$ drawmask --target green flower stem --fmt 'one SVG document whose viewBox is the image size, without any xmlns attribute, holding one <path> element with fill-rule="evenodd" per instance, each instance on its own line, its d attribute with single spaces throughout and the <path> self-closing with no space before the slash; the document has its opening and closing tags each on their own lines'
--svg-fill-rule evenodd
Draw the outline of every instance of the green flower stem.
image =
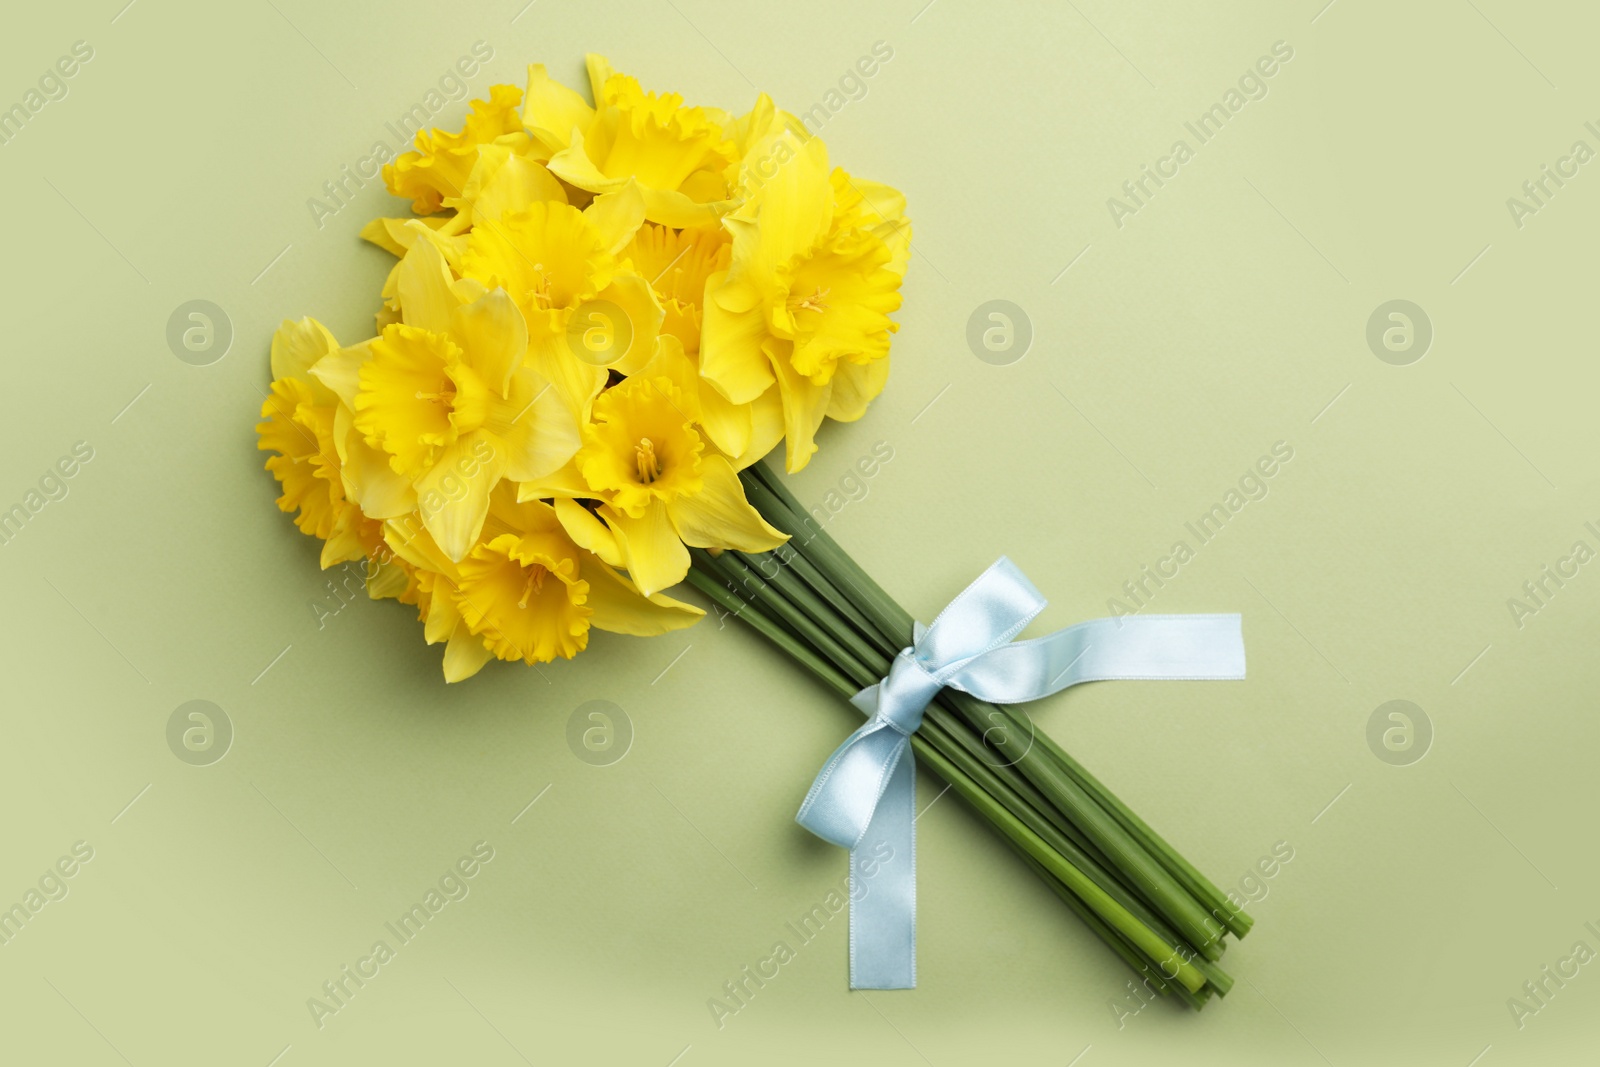
<svg viewBox="0 0 1600 1067">
<path fill-rule="evenodd" d="M 994 744 L 1009 759 L 1076 824 L 1117 867 L 1123 871 L 1183 935 L 1211 960 L 1221 957 L 1220 939 L 1224 930 L 1172 875 L 1135 839 L 1069 776 L 1041 746 L 1034 745 L 1031 733 L 1004 710 L 960 692 L 947 689 L 949 704 L 977 730 L 988 729 Z M 1003 724 L 1000 731 L 992 730 L 994 724 Z"/>
<path fill-rule="evenodd" d="M 790 543 L 822 571 L 839 591 L 850 598 L 895 651 L 912 644 L 912 620 L 837 544 L 818 524 L 814 526 L 808 514 L 779 478 L 759 462 L 742 472 L 748 494 L 751 484 L 760 484 L 780 507 L 775 510 L 784 521 L 767 514 L 768 521 L 794 539 Z"/>
<path fill-rule="evenodd" d="M 1226 919 L 1233 911 L 1197 893 L 1163 860 L 1176 856 L 1170 847 L 1150 849 L 1140 835 L 1110 812 L 1078 782 L 1071 770 L 1083 768 L 1057 761 L 1065 753 L 1052 743 L 1033 750 L 1031 722 L 1027 731 L 1011 712 L 948 689 L 940 694 L 940 702 L 955 709 L 978 731 L 992 737 L 994 725 L 1003 724 L 998 747 L 1117 863 L 1207 957 L 1218 958 L 1223 927 L 1234 928 Z M 798 542 L 797 551 L 810 558 L 843 589 L 848 588 L 860 597 L 860 606 L 889 641 L 911 642 L 912 620 L 821 528 L 811 528 L 801 516 L 805 514 L 780 480 L 759 463 L 746 471 L 747 490 L 752 482 L 767 491 L 756 495 L 775 507 L 767 519 Z M 1025 732 L 1030 738 L 1029 747 L 1019 752 L 1017 737 Z M 1166 846 L 1152 831 L 1148 836 Z"/>
<path fill-rule="evenodd" d="M 1182 956 L 1189 958 L 1221 990 L 1231 987 L 1232 979 L 1218 969 L 1208 967 L 1197 953 L 1114 874 L 1057 828 L 1034 806 L 1025 802 L 995 768 L 988 766 L 980 757 L 975 767 L 966 768 L 970 777 L 1065 859 L 1091 879 L 1108 895 L 1165 941 L 1176 946 Z M 920 732 L 928 732 L 938 751 L 945 752 L 947 746 L 937 743 L 944 732 L 926 719 Z"/>
<path fill-rule="evenodd" d="M 1151 989 L 1162 995 L 1174 994 L 1195 1010 L 1202 1009 L 1213 989 L 1208 985 L 1196 993 L 1181 984 L 1167 982 L 1156 966 L 1139 953 L 1138 949 L 1102 922 L 1064 886 L 1055 879 L 1023 850 L 1008 838 L 1001 838 L 1022 860 L 1044 880 L 1049 888 L 1126 962 L 1134 969 Z M 1217 988 L 1218 995 L 1222 995 L 1222 988 Z"/>
<path fill-rule="evenodd" d="M 877 680 L 868 666 L 855 657 L 830 631 L 826 623 L 818 621 L 795 605 L 735 552 L 724 552 L 714 558 L 704 549 L 693 549 L 692 554 L 697 558 L 703 556 L 711 566 L 718 568 L 731 578 L 742 592 L 748 592 L 757 601 L 811 643 L 813 647 L 855 682 L 858 690 Z"/>
<path fill-rule="evenodd" d="M 743 590 L 737 573 L 727 566 L 725 561 L 730 553 L 724 552 L 713 554 L 705 551 L 703 558 L 696 558 L 696 554 L 703 550 L 690 549 L 692 565 L 721 582 L 725 589 L 735 594 L 742 610 L 756 599 L 752 590 Z M 796 640 L 805 642 L 804 636 L 778 616 L 769 616 L 769 620 Z"/>
<path fill-rule="evenodd" d="M 945 779 L 970 802 L 970 791 L 976 789 L 989 799 L 990 807 L 974 805 L 1012 841 L 1018 844 L 1053 877 L 1073 886 L 1091 885 L 1096 892 L 1080 897 L 1085 907 L 1135 944 L 1168 946 L 1168 954 L 1151 957 L 1151 962 L 1168 961 L 1165 970 L 1170 978 L 1175 961 L 1186 960 L 1199 964 L 1192 949 L 1174 936 L 1104 870 L 1095 865 L 999 779 L 992 769 L 957 745 L 943 730 L 925 720 L 923 727 L 912 738 L 913 748 L 926 767 Z M 941 761 L 947 762 L 959 772 L 960 782 L 941 771 Z M 1064 869 L 1076 872 L 1073 883 L 1054 872 Z M 1014 832 L 1019 828 L 1028 834 Z"/>
<path fill-rule="evenodd" d="M 1233 981 L 1182 941 L 1188 940 L 1213 961 L 1221 955 L 1223 926 L 1236 934 L 1250 923 L 1164 841 L 1046 736 L 1038 746 L 1029 718 L 947 689 L 927 712 L 928 735 L 941 737 L 940 756 L 971 761 L 969 787 L 992 792 L 991 802 L 1055 853 L 1057 862 L 1072 867 L 1098 891 L 1144 925 L 1146 933 L 1176 944 L 1217 992 L 1225 992 Z M 893 652 L 911 642 L 912 618 L 805 513 L 778 477 L 758 465 L 742 473 L 747 494 L 769 521 L 793 539 L 778 554 L 750 556 L 744 564 L 772 583 L 765 595 L 748 590 L 782 615 L 790 628 L 805 634 L 822 659 L 833 658 L 853 678 L 880 679 Z M 984 742 L 1001 752 L 1014 766 L 996 769 Z M 827 637 L 820 641 L 796 619 L 821 628 Z M 1067 848 L 1083 862 L 1075 867 L 1058 849 Z M 1142 921 L 1147 917 L 1160 926 L 1159 933 Z M 840 644 L 848 648 L 848 657 L 837 657 Z"/>
<path fill-rule="evenodd" d="M 1139 973 L 1151 989 L 1163 996 L 1171 995 L 1173 989 L 1185 989 L 1181 986 L 1173 986 L 1163 979 L 1157 969 L 1129 942 L 1101 920 L 1020 846 L 1009 838 L 1002 836 L 1002 840 L 1011 848 L 1079 918 L 1135 971 Z M 1196 997 L 1196 1007 L 1200 1000 Z"/>
<path fill-rule="evenodd" d="M 1225 925 L 1237 937 L 1246 936 L 1255 921 L 1226 897 L 1224 893 L 1207 879 L 1097 779 L 1041 731 L 1037 736 L 1069 774 L 1151 852 L 1155 854 L 1196 899 L 1210 908 L 1211 914 Z"/>
<path fill-rule="evenodd" d="M 789 552 L 786 564 L 773 553 L 749 554 L 737 553 L 758 575 L 775 585 L 787 600 L 834 634 L 840 641 L 848 646 L 856 659 L 876 670 L 876 680 L 881 679 L 894 652 L 885 653 L 881 648 L 844 619 L 828 599 L 817 593 L 813 586 L 794 570 L 796 566 L 806 561 L 798 552 Z M 880 668 L 874 666 L 880 663 L 885 664 Z"/>
<path fill-rule="evenodd" d="M 813 646 L 864 687 L 882 678 L 888 670 L 889 660 L 868 645 L 855 645 L 856 660 L 843 660 L 830 634 L 848 642 L 843 623 L 811 590 L 785 569 L 753 569 L 736 553 L 724 552 L 714 560 L 741 590 L 749 590 L 810 640 Z M 1109 872 L 1102 854 L 1076 832 L 1023 777 L 1005 766 L 1007 779 L 1002 786 L 996 772 L 983 764 L 989 753 L 978 739 L 935 706 L 927 720 L 930 729 L 939 729 L 951 744 L 959 744 L 980 761 L 977 777 L 982 784 L 987 776 L 997 783 L 989 790 L 999 795 L 1002 788 L 1015 795 L 1015 802 L 1006 801 L 1006 807 L 1061 851 L 1055 840 L 1066 834 L 1077 838 L 1064 844 L 1074 852 L 1062 854 L 1081 868 L 1093 864 L 1097 882 L 1109 890 L 1115 885 L 1117 899 L 1149 924 L 1153 918 Z M 815 636 L 812 622 L 829 632 Z M 1177 936 L 1162 928 L 1161 933 L 1171 941 Z M 771 588 L 760 580 L 770 574 Z M 801 609 L 808 618 L 795 618 Z M 947 753 L 947 746 L 935 746 Z"/>
<path fill-rule="evenodd" d="M 853 628 L 883 654 L 892 657 L 900 648 L 884 637 L 879 627 L 869 620 L 848 596 L 796 547 L 809 539 L 804 517 L 798 517 L 794 511 L 761 482 L 752 478 L 746 478 L 744 484 L 748 498 L 770 522 L 792 538 L 791 542 L 776 551 L 784 553 L 779 561 L 794 570 L 803 581 L 850 620 Z"/>
<path fill-rule="evenodd" d="M 1173 978 L 1195 993 L 1207 983 L 1204 975 L 1181 955 L 1177 949 L 1163 940 L 1102 890 L 1087 876 L 1067 862 L 1044 841 L 1003 808 L 997 800 L 985 792 L 930 747 L 919 754 L 977 809 L 1008 837 L 1025 849 L 1027 853 L 1148 957 L 1174 973 Z"/>
<path fill-rule="evenodd" d="M 1181 960 L 1190 954 L 1171 943 L 1177 940 L 1156 931 L 1142 913 L 1145 909 L 1025 802 L 1009 790 L 992 770 L 938 726 L 929 724 L 910 739 L 919 757 L 970 801 L 976 794 L 990 798 L 988 804 L 974 806 L 1013 840 L 1021 844 L 1044 872 L 1065 882 L 1070 878 L 1079 885 L 1093 887 L 1083 906 L 1100 915 L 1133 944 L 1147 951 L 1156 944 L 1163 948 L 1150 962 Z M 697 551 L 690 582 L 788 651 L 804 664 L 842 695 L 854 694 L 851 682 L 837 671 L 826 671 L 823 660 L 784 632 L 765 613 L 716 580 L 727 575 L 722 560 Z M 758 596 L 761 585 L 736 583 L 736 587 Z M 1080 866 L 1092 867 L 1093 874 L 1081 872 Z M 776 606 L 780 601 L 769 597 L 766 603 Z"/>
<path fill-rule="evenodd" d="M 780 626 L 725 587 L 719 578 L 698 569 L 691 568 L 687 576 L 689 582 L 706 595 L 748 624 L 806 668 L 821 681 L 847 699 L 860 689 L 846 677 L 809 647 L 788 633 Z"/>
</svg>

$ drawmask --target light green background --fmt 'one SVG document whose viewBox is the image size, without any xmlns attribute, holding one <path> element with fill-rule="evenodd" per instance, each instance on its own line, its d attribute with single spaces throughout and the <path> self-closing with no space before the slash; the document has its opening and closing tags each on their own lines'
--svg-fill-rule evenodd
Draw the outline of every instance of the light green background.
<svg viewBox="0 0 1600 1067">
<path fill-rule="evenodd" d="M 347 5 L 102 0 L 12 9 L 0 40 L 0 105 L 10 105 L 77 39 L 96 55 L 0 154 L 6 216 L 0 508 L 16 503 L 80 439 L 96 456 L 0 554 L 5 610 L 0 905 L 10 904 L 79 839 L 95 856 L 0 954 L 0 1059 L 19 1064 L 680 1063 L 1080 1064 L 1562 1064 L 1595 1062 L 1600 965 L 1586 967 L 1519 1031 L 1505 1003 L 1600 921 L 1595 774 L 1600 564 L 1589 563 L 1519 629 L 1506 602 L 1599 522 L 1593 306 L 1600 176 L 1591 162 L 1519 230 L 1505 202 L 1600 120 L 1593 12 L 1584 5 L 1350 0 L 1212 4 L 734 3 L 727 0 Z M 795 491 L 817 503 L 878 440 L 895 455 L 831 529 L 884 584 L 924 618 L 1002 552 L 1052 597 L 1041 628 L 1093 616 L 1279 440 L 1295 457 L 1155 598 L 1151 611 L 1242 611 L 1251 669 L 1246 683 L 1120 683 L 1084 688 L 1039 706 L 1038 719 L 1220 883 L 1233 884 L 1281 839 L 1296 850 L 1225 962 L 1240 984 L 1198 1016 L 1162 1002 L 1119 1024 L 1112 1007 L 1129 973 L 952 797 L 919 823 L 920 987 L 912 993 L 848 993 L 842 917 L 719 1030 L 706 1003 L 844 875 L 845 858 L 792 823 L 804 786 L 855 714 L 732 623 L 646 641 L 601 637 L 580 660 L 533 669 L 498 664 L 448 690 L 409 610 L 361 601 L 318 626 L 316 546 L 276 512 L 252 434 L 276 322 L 311 313 L 349 341 L 364 334 L 389 260 L 354 236 L 366 219 L 398 210 L 375 183 L 319 230 L 305 204 L 480 39 L 495 51 L 473 93 L 539 62 L 577 83 L 585 50 L 693 101 L 742 110 L 760 86 L 794 112 L 814 105 L 879 40 L 894 56 L 822 129 L 836 162 L 906 190 L 917 234 L 889 389 L 861 424 L 831 427 Z M 496 856 L 421 935 L 319 1030 L 305 1003 L 480 839 Z M 1403 368 L 1379 361 L 1363 339 L 1369 314 L 1397 297 L 1422 305 L 1436 329 L 1427 357 Z M 197 297 L 225 308 L 236 338 L 215 366 L 186 366 L 165 345 L 167 316 Z M 194 768 L 167 749 L 167 717 L 192 698 L 225 708 L 237 735 L 221 763 Z M 1368 750 L 1367 718 L 1388 699 L 1416 701 L 1436 731 L 1426 759 L 1395 768 Z M 1025 308 L 1035 339 L 1019 363 L 991 367 L 967 349 L 967 316 L 990 298 Z M 620 763 L 594 768 L 568 750 L 567 721 L 590 698 L 623 707 L 636 735 Z M 1203 147 L 1184 129 L 1280 39 L 1295 56 Z M 1196 157 L 1119 229 L 1105 201 L 1183 136 Z"/>
</svg>

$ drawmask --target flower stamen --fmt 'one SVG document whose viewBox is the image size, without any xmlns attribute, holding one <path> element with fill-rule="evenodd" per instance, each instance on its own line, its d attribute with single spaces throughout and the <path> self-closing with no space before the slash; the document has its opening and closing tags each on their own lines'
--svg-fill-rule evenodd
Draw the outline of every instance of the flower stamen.
<svg viewBox="0 0 1600 1067">
<path fill-rule="evenodd" d="M 550 279 L 545 273 L 545 266 L 541 263 L 535 263 L 532 268 L 538 273 L 538 280 L 534 288 L 529 292 L 530 299 L 540 306 L 547 308 L 553 304 Z"/>
<path fill-rule="evenodd" d="M 826 300 L 830 293 L 830 289 L 818 287 L 811 296 L 806 297 L 792 304 L 794 311 L 808 310 L 820 313 L 828 309 Z"/>
<path fill-rule="evenodd" d="M 519 609 L 526 609 L 530 597 L 542 591 L 542 585 L 547 571 L 543 565 L 537 564 L 529 569 L 525 584 L 524 592 L 517 605 Z"/>
<path fill-rule="evenodd" d="M 642 438 L 636 447 L 636 466 L 639 479 L 642 483 L 649 484 L 654 482 L 661 475 L 659 459 L 654 450 L 653 442 L 648 438 Z"/>
</svg>

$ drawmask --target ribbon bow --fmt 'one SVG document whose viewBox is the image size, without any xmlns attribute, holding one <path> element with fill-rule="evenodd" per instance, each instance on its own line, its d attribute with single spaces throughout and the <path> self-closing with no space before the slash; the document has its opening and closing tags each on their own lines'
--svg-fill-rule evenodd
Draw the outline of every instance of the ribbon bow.
<svg viewBox="0 0 1600 1067">
<path fill-rule="evenodd" d="M 1082 682 L 1117 679 L 1226 680 L 1245 678 L 1245 657 L 1238 614 L 1142 616 L 1090 620 L 1033 640 L 1011 641 L 1046 605 L 1046 599 L 1009 559 L 1002 557 L 961 593 L 926 627 L 916 623 L 913 645 L 898 653 L 885 680 L 856 694 L 851 702 L 870 718 L 834 751 L 817 775 L 796 817 L 801 825 L 831 843 L 850 849 L 850 981 L 852 989 L 915 988 L 915 793 L 910 737 L 920 727 L 927 704 L 947 685 L 992 703 L 1007 704 L 1037 699 Z"/>
</svg>

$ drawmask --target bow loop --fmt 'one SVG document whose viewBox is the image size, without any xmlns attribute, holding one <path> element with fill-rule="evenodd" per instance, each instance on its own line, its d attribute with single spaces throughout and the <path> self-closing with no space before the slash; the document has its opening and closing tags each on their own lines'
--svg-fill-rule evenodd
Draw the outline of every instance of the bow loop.
<svg viewBox="0 0 1600 1067">
<path fill-rule="evenodd" d="M 1039 591 L 1007 557 L 1001 557 L 954 599 L 917 638 L 914 648 L 918 660 L 934 675 L 948 677 L 960 670 L 965 663 L 1009 641 L 1042 611 L 1047 602 Z"/>
<path fill-rule="evenodd" d="M 909 734 L 900 732 L 880 717 L 875 717 L 850 736 L 829 758 L 815 780 L 796 817 L 796 821 L 821 838 L 842 847 L 854 849 L 864 837 L 895 767 L 908 751 Z"/>
</svg>

